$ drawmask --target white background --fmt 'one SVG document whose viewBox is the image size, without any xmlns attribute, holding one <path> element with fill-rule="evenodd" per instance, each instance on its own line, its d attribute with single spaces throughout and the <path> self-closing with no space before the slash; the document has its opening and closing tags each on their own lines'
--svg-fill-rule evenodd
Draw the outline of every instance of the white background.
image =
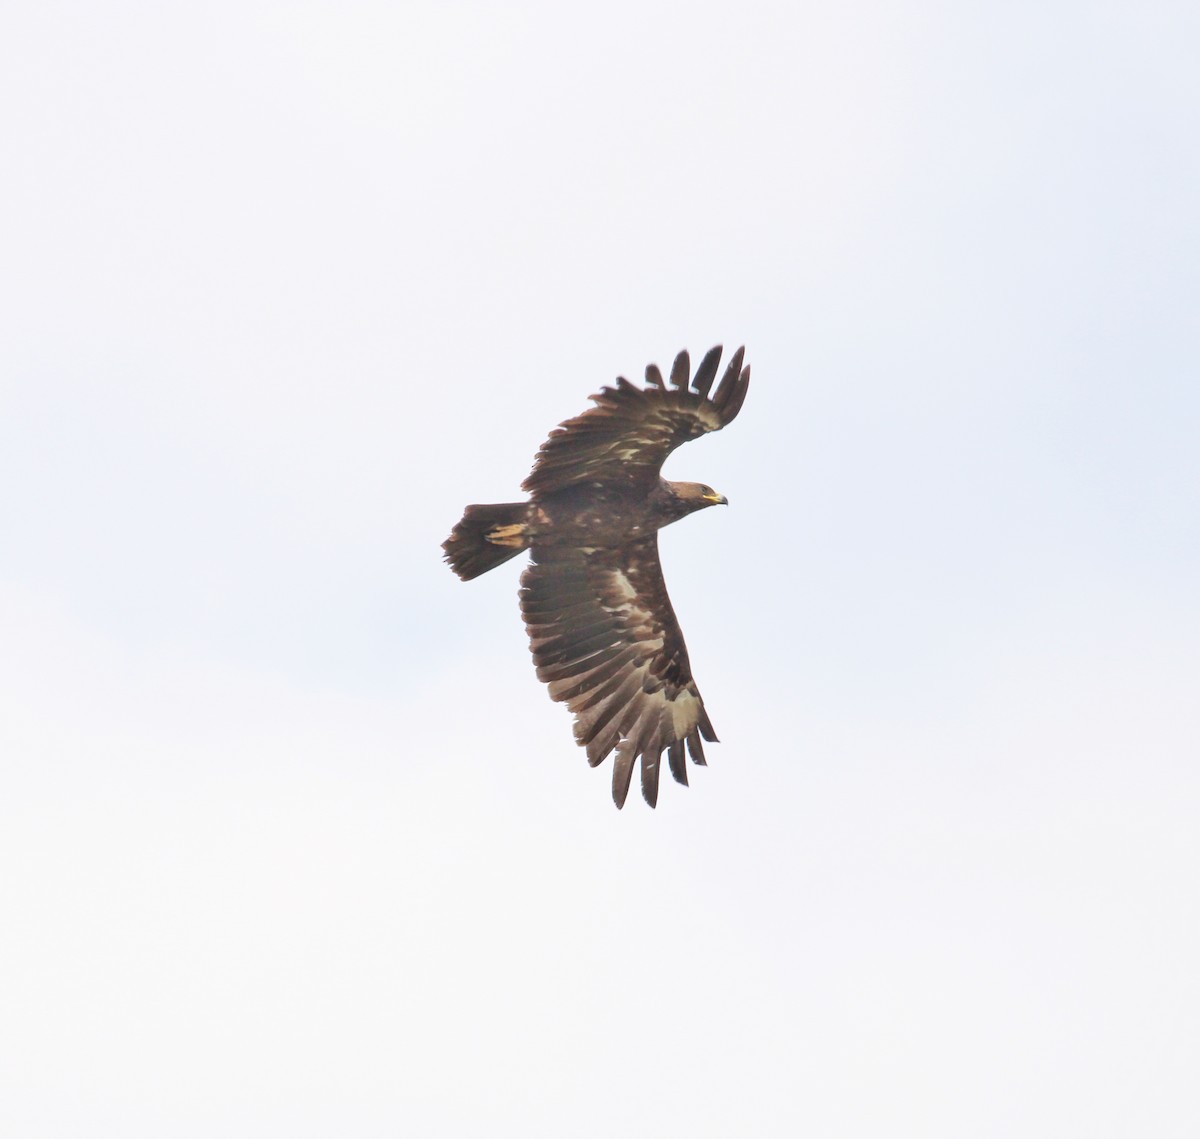
<svg viewBox="0 0 1200 1139">
<path fill-rule="evenodd" d="M 10 6 L 0 42 L 0 697 L 0 1131 L 11 1136 L 426 1135 L 1194 1136 L 1200 1132 L 1200 699 L 1200 21 L 1189 3 L 622 5 L 417 3 L 45 4 Z M 464 586 L 441 564 L 439 545 L 467 502 L 512 500 L 545 433 L 607 381 L 715 343 L 746 344 L 755 380 L 739 421 L 673 456 L 667 475 L 708 481 L 732 501 L 663 534 L 664 569 L 720 743 L 686 790 L 667 781 L 655 813 L 634 794 L 620 814 L 533 673 L 516 604 L 517 562 Z"/>
</svg>

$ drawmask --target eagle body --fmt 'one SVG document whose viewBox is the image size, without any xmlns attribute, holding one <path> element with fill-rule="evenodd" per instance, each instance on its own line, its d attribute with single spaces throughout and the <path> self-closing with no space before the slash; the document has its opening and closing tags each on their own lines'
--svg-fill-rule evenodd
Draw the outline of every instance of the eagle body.
<svg viewBox="0 0 1200 1139">
<path fill-rule="evenodd" d="M 641 389 L 623 378 L 591 398 L 596 406 L 557 427 L 540 449 L 523 488 L 531 494 L 528 502 L 470 505 L 443 546 L 446 560 L 463 580 L 469 580 L 528 549 L 532 558 L 521 579 L 520 601 L 538 677 L 575 716 L 574 735 L 594 767 L 614 751 L 613 798 L 619 808 L 625 802 L 635 761 L 640 759 L 642 795 L 652 807 L 657 803 L 660 759 L 665 751 L 674 779 L 687 784 L 685 750 L 698 765 L 706 763 L 701 740 L 717 741 L 692 675 L 684 641 L 664 584 L 656 531 L 698 510 L 728 501 L 703 483 L 666 481 L 659 473 L 664 459 L 681 443 L 722 427 L 737 416 L 749 385 L 749 367 L 742 368 L 743 349 L 734 354 L 716 391 L 709 397 L 722 352 L 719 346 L 707 353 L 691 379 L 689 354 L 681 351 L 673 364 L 669 388 L 655 365 L 646 368 L 647 387 Z"/>
<path fill-rule="evenodd" d="M 601 483 L 579 484 L 541 495 L 526 505 L 522 536 L 528 546 L 616 548 L 643 538 L 697 510 L 713 504 L 713 500 L 704 498 L 701 483 L 672 483 L 660 477 L 650 494 L 641 494 L 624 486 Z"/>
</svg>

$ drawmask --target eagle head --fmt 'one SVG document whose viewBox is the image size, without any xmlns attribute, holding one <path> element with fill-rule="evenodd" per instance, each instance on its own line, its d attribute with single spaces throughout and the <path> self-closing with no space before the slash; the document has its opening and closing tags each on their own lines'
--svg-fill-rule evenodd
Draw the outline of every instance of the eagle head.
<svg viewBox="0 0 1200 1139">
<path fill-rule="evenodd" d="M 668 483 L 671 494 L 676 499 L 685 514 L 716 504 L 728 504 L 727 498 L 713 490 L 710 486 L 701 483 L 672 481 Z"/>
</svg>

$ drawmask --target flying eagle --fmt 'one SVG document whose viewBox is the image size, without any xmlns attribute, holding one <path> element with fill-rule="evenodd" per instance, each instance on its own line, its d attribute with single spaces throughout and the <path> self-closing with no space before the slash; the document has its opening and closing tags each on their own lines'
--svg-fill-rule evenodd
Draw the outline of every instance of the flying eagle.
<svg viewBox="0 0 1200 1139">
<path fill-rule="evenodd" d="M 532 560 L 521 577 L 520 601 L 538 677 L 575 716 L 574 733 L 593 767 L 615 750 L 612 794 L 618 809 L 625 803 L 635 760 L 640 758 L 642 794 L 652 808 L 657 802 L 660 759 L 665 750 L 673 778 L 687 785 L 685 747 L 695 763 L 705 765 L 701 740 L 718 741 L 691 673 L 684 640 L 666 590 L 657 547 L 657 530 L 696 511 L 728 500 L 704 484 L 663 480 L 659 472 L 666 458 L 678 445 L 728 425 L 737 415 L 747 394 L 750 372 L 739 347 L 710 398 L 722 351 L 719 345 L 704 355 L 689 386 L 690 360 L 685 350 L 675 358 L 668 386 L 656 364 L 646 368 L 647 387 L 638 387 L 623 377 L 591 398 L 595 406 L 555 428 L 542 446 L 522 487 L 531 496 L 528 502 L 469 506 L 443 546 L 446 560 L 462 580 L 470 580 L 529 548 Z"/>
</svg>

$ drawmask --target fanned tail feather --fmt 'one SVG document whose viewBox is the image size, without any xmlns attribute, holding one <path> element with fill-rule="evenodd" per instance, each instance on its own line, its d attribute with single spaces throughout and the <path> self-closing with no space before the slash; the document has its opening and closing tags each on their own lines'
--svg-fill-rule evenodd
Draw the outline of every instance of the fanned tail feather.
<svg viewBox="0 0 1200 1139">
<path fill-rule="evenodd" d="M 442 545 L 445 559 L 462 580 L 471 580 L 517 555 L 530 545 L 526 529 L 528 503 L 507 503 L 503 504 L 477 504 L 468 506 L 462 518 Z"/>
</svg>

